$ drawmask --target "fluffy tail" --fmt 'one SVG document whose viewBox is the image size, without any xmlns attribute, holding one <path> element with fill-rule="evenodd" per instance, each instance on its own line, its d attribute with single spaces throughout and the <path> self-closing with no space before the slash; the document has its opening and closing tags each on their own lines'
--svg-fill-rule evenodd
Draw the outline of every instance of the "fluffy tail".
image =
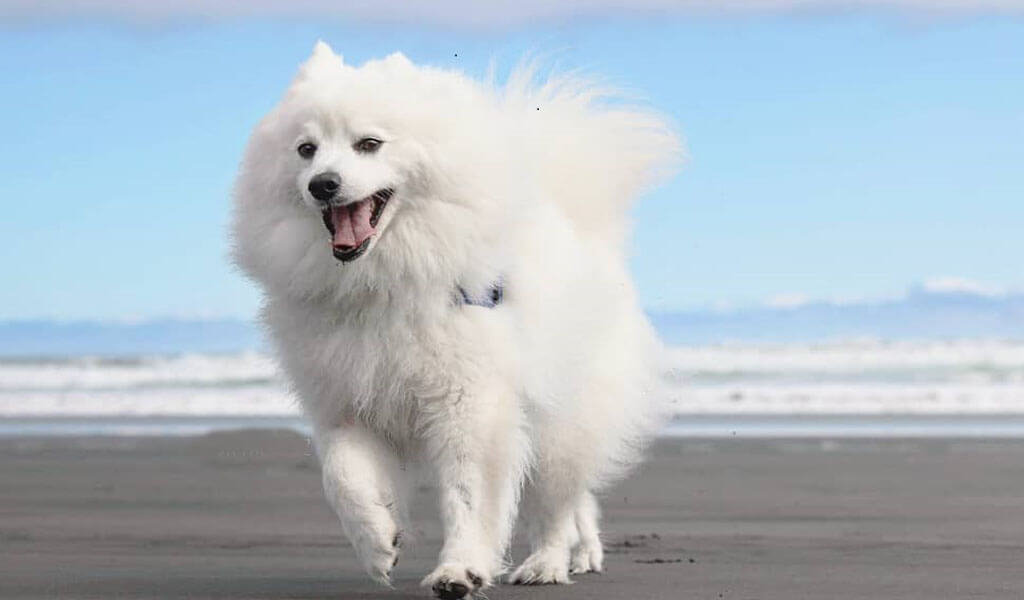
<svg viewBox="0 0 1024 600">
<path fill-rule="evenodd" d="M 520 114 L 522 118 L 518 134 L 530 152 L 541 187 L 583 232 L 623 239 L 628 227 L 627 213 L 637 196 L 673 173 L 682 156 L 682 144 L 665 118 L 650 110 L 629 103 L 622 94 L 586 79 L 570 75 L 553 76 L 540 83 L 536 80 L 536 64 L 528 62 L 514 70 L 503 90 L 503 99 L 512 114 Z"/>
</svg>

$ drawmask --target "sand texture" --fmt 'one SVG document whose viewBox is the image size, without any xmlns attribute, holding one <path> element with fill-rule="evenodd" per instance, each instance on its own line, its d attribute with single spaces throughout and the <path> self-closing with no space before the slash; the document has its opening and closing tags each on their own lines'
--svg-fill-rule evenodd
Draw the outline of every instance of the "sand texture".
<svg viewBox="0 0 1024 600">
<path fill-rule="evenodd" d="M 645 466 L 604 496 L 607 573 L 576 577 L 576 585 L 536 587 L 499 586 L 486 591 L 487 598 L 770 599 L 1024 598 L 1024 443 L 1012 441 L 793 441 L 660 441 Z M 364 577 L 321 495 L 318 468 L 306 440 L 294 433 L 246 431 L 191 438 L 19 438 L 0 440 L 0 598 L 304 598 L 428 598 L 417 582 L 432 566 L 440 535 L 432 489 L 418 489 L 413 509 L 419 541 L 406 551 L 395 574 L 395 590 L 382 589 Z M 517 540 L 513 557 L 521 561 L 526 549 Z"/>
</svg>

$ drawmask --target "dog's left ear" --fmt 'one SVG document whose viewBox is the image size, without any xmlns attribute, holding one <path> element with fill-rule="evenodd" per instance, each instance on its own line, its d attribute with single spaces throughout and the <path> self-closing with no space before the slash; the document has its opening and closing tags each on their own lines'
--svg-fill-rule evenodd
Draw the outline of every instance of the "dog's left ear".
<svg viewBox="0 0 1024 600">
<path fill-rule="evenodd" d="M 309 59 L 304 63 L 300 69 L 300 74 L 306 75 L 324 68 L 336 68 L 344 66 L 343 57 L 335 53 L 329 45 L 320 39 L 315 45 Z"/>
</svg>

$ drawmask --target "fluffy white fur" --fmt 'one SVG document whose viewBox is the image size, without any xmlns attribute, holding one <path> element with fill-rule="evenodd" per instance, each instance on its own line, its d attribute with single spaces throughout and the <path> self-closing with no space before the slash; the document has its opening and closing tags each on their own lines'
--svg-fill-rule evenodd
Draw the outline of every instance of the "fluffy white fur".
<svg viewBox="0 0 1024 600">
<path fill-rule="evenodd" d="M 446 537 L 437 568 L 422 581 L 443 598 L 456 598 L 491 584 L 506 568 L 506 550 L 518 510 L 533 551 L 508 578 L 516 583 L 567 583 L 571 574 L 602 570 L 596 493 L 633 461 L 655 414 L 651 391 L 658 344 L 637 302 L 626 264 L 627 213 L 632 200 L 675 159 L 678 141 L 663 121 L 571 76 L 535 85 L 531 68 L 519 69 L 503 87 L 477 82 L 459 73 L 415 66 L 400 53 L 353 68 L 320 42 L 284 97 L 253 132 L 236 185 L 233 227 L 235 260 L 265 291 L 264 321 L 284 369 L 314 426 L 315 444 L 322 461 L 325 494 L 370 576 L 387 584 L 406 526 L 404 503 L 409 474 L 424 468 L 437 483 Z M 360 199 L 386 186 L 395 189 L 367 253 L 351 262 L 336 261 L 318 206 L 306 189 L 310 178 L 327 169 L 341 174 L 344 198 Z M 495 309 L 456 302 L 458 285 L 478 297 L 499 280 L 505 283 L 505 300 Z M 368 134 L 385 141 L 377 153 L 357 153 L 352 144 Z M 296 145 L 310 139 L 320 147 L 311 161 L 297 155 Z"/>
</svg>

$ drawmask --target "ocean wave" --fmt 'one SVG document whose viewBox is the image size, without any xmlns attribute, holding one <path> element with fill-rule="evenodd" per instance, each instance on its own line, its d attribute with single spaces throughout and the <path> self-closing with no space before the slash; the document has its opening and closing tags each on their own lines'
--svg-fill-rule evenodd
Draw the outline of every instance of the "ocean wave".
<svg viewBox="0 0 1024 600">
<path fill-rule="evenodd" d="M 985 385 L 920 383 L 916 384 L 901 384 L 817 382 L 813 383 L 781 385 L 753 385 L 737 384 L 676 386 L 669 391 L 672 413 L 677 414 L 951 414 L 1007 414 L 1024 412 L 1024 385 L 989 384 Z"/>
<path fill-rule="evenodd" d="M 824 344 L 753 345 L 735 344 L 672 347 L 668 351 L 668 393 L 678 414 L 725 413 L 838 413 L 893 414 L 1024 413 L 1024 343 L 994 340 L 963 340 L 944 342 L 892 342 L 859 340 Z M 84 357 L 0 359 L 0 416 L 91 415 L 296 415 L 299 410 L 272 357 L 249 351 L 237 354 L 188 354 L 173 356 Z"/>
<path fill-rule="evenodd" d="M 680 383 L 712 383 L 730 381 L 793 383 L 798 382 L 831 381 L 854 384 L 859 382 L 900 383 L 945 382 L 954 383 L 1024 383 L 1024 343 L 992 340 L 961 340 L 942 342 L 890 342 L 869 340 L 815 344 L 789 344 L 682 346 L 669 349 L 667 358 L 670 377 Z"/>
<path fill-rule="evenodd" d="M 54 392 L 0 392 L 0 416 L 9 417 L 44 416 L 178 416 L 182 415 L 225 416 L 259 415 L 264 416 L 293 416 L 299 414 L 297 402 L 287 390 L 280 386 L 268 386 L 239 389 L 201 387 L 195 388 L 157 389 L 145 391 L 133 390 L 77 390 Z"/>
<path fill-rule="evenodd" d="M 253 352 L 235 354 L 187 354 L 175 356 L 92 357 L 88 356 L 63 358 L 27 359 L 0 359 L 0 392 L 101 390 L 208 386 L 219 387 L 239 385 L 247 386 L 273 384 L 279 380 L 276 364 L 269 356 Z"/>
</svg>

